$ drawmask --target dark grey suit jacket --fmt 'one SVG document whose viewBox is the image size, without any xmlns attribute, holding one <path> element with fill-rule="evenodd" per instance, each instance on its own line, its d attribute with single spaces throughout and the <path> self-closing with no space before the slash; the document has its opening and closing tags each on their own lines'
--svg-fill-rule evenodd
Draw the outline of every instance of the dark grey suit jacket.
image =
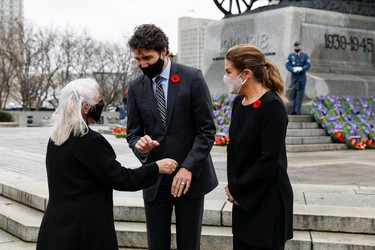
<svg viewBox="0 0 375 250">
<path fill-rule="evenodd" d="M 174 159 L 178 162 L 179 166 L 186 168 L 193 174 L 191 186 L 187 194 L 188 198 L 197 198 L 202 196 L 213 190 L 219 184 L 216 175 L 210 154 L 213 143 L 216 130 L 213 117 L 212 109 L 211 96 L 206 83 L 200 70 L 171 62 L 170 79 L 168 85 L 167 112 L 166 128 L 163 127 L 152 87 L 152 80 L 144 75 L 139 77 L 130 83 L 128 91 L 128 104 L 127 141 L 137 157 L 140 158 L 139 152 L 135 149 L 135 145 L 139 138 L 147 134 L 153 139 L 158 141 L 160 145 L 152 150 L 148 156 L 145 163 L 152 162 L 167 157 Z M 154 201 L 161 181 L 161 173 L 156 184 L 148 188 L 143 190 L 144 198 L 147 201 Z M 171 82 L 171 76 L 178 76 L 179 82 Z"/>
</svg>

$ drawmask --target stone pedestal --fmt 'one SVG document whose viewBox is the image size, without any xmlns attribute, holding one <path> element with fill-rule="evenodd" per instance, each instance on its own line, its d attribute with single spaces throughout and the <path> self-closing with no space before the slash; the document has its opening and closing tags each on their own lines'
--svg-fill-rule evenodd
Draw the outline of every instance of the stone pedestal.
<svg viewBox="0 0 375 250">
<path fill-rule="evenodd" d="M 266 54 L 266 58 L 278 66 L 285 81 L 288 90 L 290 80 L 290 74 L 285 67 L 286 58 L 293 50 L 294 41 L 299 40 L 302 44 L 302 50 L 309 55 L 311 62 L 311 68 L 308 72 L 308 80 L 306 88 L 306 101 L 320 95 L 349 95 L 368 96 L 375 95 L 375 18 L 314 9 L 295 7 L 284 7 L 220 20 L 212 23 L 206 28 L 205 55 L 203 71 L 210 89 L 213 94 L 227 93 L 222 78 L 225 73 L 223 56 L 228 49 L 237 44 L 252 44 L 258 47 Z"/>
</svg>

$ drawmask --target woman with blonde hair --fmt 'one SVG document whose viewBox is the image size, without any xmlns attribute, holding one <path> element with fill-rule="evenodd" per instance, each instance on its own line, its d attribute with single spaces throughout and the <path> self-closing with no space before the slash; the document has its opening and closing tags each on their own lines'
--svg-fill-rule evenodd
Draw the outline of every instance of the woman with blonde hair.
<svg viewBox="0 0 375 250">
<path fill-rule="evenodd" d="M 232 216 L 233 248 L 237 250 L 242 249 L 252 250 L 265 249 L 284 249 L 285 242 L 293 237 L 292 219 L 293 215 L 293 192 L 287 172 L 287 159 L 285 141 L 288 119 L 285 107 L 286 99 L 284 93 L 284 84 L 278 68 L 272 63 L 266 60 L 264 55 L 257 47 L 250 45 L 236 45 L 228 50 L 225 55 L 225 68 L 224 83 L 232 94 L 238 94 L 233 103 L 232 115 L 229 133 L 230 141 L 227 148 L 227 168 L 228 184 L 225 189 L 229 201 L 233 203 Z"/>
<path fill-rule="evenodd" d="M 47 147 L 46 164 L 49 194 L 48 204 L 40 227 L 36 250 L 78 250 L 82 249 L 99 250 L 107 249 L 117 250 L 118 247 L 113 218 L 113 189 L 124 191 L 135 191 L 151 186 L 156 182 L 159 173 L 171 174 L 177 168 L 177 161 L 170 159 L 163 159 L 135 169 L 128 169 L 122 166 L 116 159 L 116 155 L 112 147 L 102 135 L 94 131 L 88 126 L 92 123 L 99 121 L 104 104 L 99 95 L 99 87 L 96 81 L 92 79 L 79 79 L 69 83 L 61 90 L 58 107 L 53 116 L 53 125 L 50 139 Z"/>
</svg>

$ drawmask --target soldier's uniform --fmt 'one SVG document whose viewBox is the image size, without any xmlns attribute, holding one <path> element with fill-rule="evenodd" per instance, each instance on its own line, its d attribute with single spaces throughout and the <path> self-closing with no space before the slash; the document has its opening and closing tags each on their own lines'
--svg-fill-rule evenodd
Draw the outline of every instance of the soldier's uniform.
<svg viewBox="0 0 375 250">
<path fill-rule="evenodd" d="M 291 72 L 291 85 L 292 91 L 293 107 L 292 114 L 300 114 L 301 108 L 302 103 L 304 95 L 306 83 L 306 72 L 310 67 L 310 61 L 308 55 L 305 53 L 300 51 L 299 53 L 294 52 L 289 54 L 286 63 L 286 67 L 289 72 Z M 301 45 L 299 42 L 295 42 L 293 46 L 297 46 Z"/>
</svg>

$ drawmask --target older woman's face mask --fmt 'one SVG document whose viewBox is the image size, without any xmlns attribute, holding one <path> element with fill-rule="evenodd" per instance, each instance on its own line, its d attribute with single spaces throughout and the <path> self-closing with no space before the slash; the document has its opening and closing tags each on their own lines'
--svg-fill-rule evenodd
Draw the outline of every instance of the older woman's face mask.
<svg viewBox="0 0 375 250">
<path fill-rule="evenodd" d="M 104 101 L 102 100 L 101 99 L 98 103 L 90 107 L 90 108 L 88 112 L 88 116 L 92 117 L 95 121 L 96 122 L 98 122 L 100 120 L 102 112 L 104 105 Z"/>
</svg>

